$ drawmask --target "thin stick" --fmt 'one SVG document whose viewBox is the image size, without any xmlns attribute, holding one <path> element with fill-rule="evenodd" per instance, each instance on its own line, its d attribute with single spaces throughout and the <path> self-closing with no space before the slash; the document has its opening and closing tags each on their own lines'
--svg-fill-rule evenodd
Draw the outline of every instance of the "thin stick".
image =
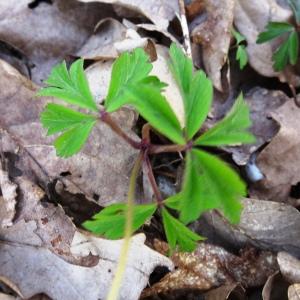
<svg viewBox="0 0 300 300">
<path fill-rule="evenodd" d="M 147 174 L 152 188 L 158 205 L 159 206 L 162 204 L 163 200 L 163 199 L 161 195 L 160 191 L 158 187 L 153 173 L 151 164 L 148 156 L 146 156 L 145 159 L 145 161 L 147 169 Z"/>
<path fill-rule="evenodd" d="M 188 149 L 188 145 L 178 145 L 172 144 L 170 145 L 151 145 L 149 150 L 149 154 L 155 154 L 169 152 L 179 152 L 184 151 Z"/>
<path fill-rule="evenodd" d="M 134 201 L 135 189 L 136 185 L 136 181 L 141 165 L 143 157 L 143 153 L 141 152 L 138 157 L 135 163 L 131 174 L 127 202 L 126 219 L 125 228 L 125 232 L 123 244 L 121 250 L 120 256 L 116 272 L 108 295 L 106 300 L 117 300 L 119 295 L 119 291 L 122 283 L 123 276 L 125 272 L 127 260 L 129 252 L 130 244 L 130 240 L 132 232 Z"/>
<path fill-rule="evenodd" d="M 187 20 L 185 11 L 185 7 L 184 0 L 178 0 L 179 8 L 180 12 L 180 16 L 179 17 L 182 29 L 184 41 L 184 46 L 186 54 L 189 58 L 192 58 L 192 54 L 191 47 L 189 30 Z"/>
<path fill-rule="evenodd" d="M 134 140 L 125 133 L 111 117 L 110 114 L 104 111 L 101 111 L 100 120 L 107 124 L 113 131 L 121 137 L 127 142 L 134 148 L 136 149 L 140 149 L 140 142 L 138 142 Z"/>
</svg>

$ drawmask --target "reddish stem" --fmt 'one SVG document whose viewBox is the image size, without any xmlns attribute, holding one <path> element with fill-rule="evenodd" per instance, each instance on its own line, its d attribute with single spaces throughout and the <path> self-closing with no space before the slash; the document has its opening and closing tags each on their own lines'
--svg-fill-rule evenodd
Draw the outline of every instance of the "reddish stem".
<svg viewBox="0 0 300 300">
<path fill-rule="evenodd" d="M 105 123 L 117 134 L 130 144 L 133 148 L 138 149 L 142 148 L 141 147 L 141 143 L 134 140 L 125 133 L 117 124 L 111 117 L 109 113 L 108 113 L 104 110 L 103 109 L 100 113 L 100 119 Z"/>
<path fill-rule="evenodd" d="M 161 195 L 160 191 L 157 185 L 153 172 L 151 164 L 149 158 L 145 152 L 144 160 L 146 164 L 147 170 L 147 174 L 152 188 L 157 202 L 158 206 L 161 206 L 163 203 L 163 199 Z"/>
</svg>

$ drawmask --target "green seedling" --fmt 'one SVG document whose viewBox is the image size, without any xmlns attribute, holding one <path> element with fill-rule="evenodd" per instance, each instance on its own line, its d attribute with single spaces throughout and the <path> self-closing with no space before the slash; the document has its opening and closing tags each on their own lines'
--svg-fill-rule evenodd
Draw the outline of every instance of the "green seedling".
<svg viewBox="0 0 300 300">
<path fill-rule="evenodd" d="M 76 60 L 68 70 L 65 62 L 54 67 L 46 82 L 48 86 L 39 91 L 39 96 L 51 96 L 64 101 L 67 106 L 51 103 L 47 105 L 41 115 L 41 122 L 48 131 L 48 135 L 58 134 L 54 144 L 59 157 L 69 157 L 79 152 L 83 147 L 95 125 L 99 122 L 104 122 L 118 135 L 140 152 L 131 177 L 127 204 L 121 203 L 108 206 L 90 220 L 83 223 L 83 227 L 94 233 L 112 239 L 127 238 L 144 224 L 157 210 L 161 214 L 167 240 L 172 250 L 177 247 L 182 251 L 191 251 L 195 249 L 197 242 L 204 239 L 186 226 L 197 219 L 203 212 L 214 209 L 219 209 L 232 224 L 239 222 L 242 205 L 240 201 L 246 194 L 246 186 L 237 173 L 218 157 L 207 152 L 208 147 L 231 146 L 254 142 L 254 136 L 247 131 L 251 124 L 248 108 L 241 94 L 225 118 L 203 134 L 199 136 L 199 130 L 206 119 L 211 107 L 213 95 L 212 84 L 203 71 L 194 71 L 191 59 L 187 58 L 179 47 L 172 43 L 170 50 L 170 68 L 179 86 L 184 104 L 185 118 L 184 126 L 181 126 L 176 116 L 162 92 L 166 84 L 150 74 L 152 66 L 146 53 L 141 49 L 136 49 L 131 53 L 125 52 L 114 62 L 108 91 L 103 107 L 96 104 L 89 87 L 83 68 L 83 60 Z M 185 167 L 183 185 L 179 193 L 167 199 L 163 199 L 154 178 L 149 156 L 168 152 L 182 152 L 185 156 Z M 110 114 L 125 105 L 131 106 L 148 122 L 143 127 L 141 140 L 134 140 L 121 129 Z M 135 181 L 142 162 L 148 167 L 147 174 L 155 195 L 153 203 L 142 205 L 135 205 L 133 200 Z M 170 144 L 164 145 L 151 143 L 149 130 L 154 130 L 170 139 Z"/>
<path fill-rule="evenodd" d="M 237 49 L 236 54 L 236 59 L 239 63 L 240 70 L 243 70 L 246 65 L 247 65 L 248 61 L 248 55 L 246 51 L 246 47 L 245 42 L 246 41 L 245 37 L 238 32 L 236 30 L 232 29 L 232 34 L 234 37 L 236 41 L 236 44 L 233 46 Z"/>
<path fill-rule="evenodd" d="M 294 65 L 298 62 L 299 50 L 299 36 L 298 32 L 300 24 L 300 0 L 288 0 L 289 4 L 292 9 L 295 21 L 295 24 L 291 24 L 286 22 L 269 22 L 266 27 L 265 31 L 260 33 L 258 37 L 257 42 L 259 44 L 265 43 L 277 38 L 283 39 L 283 41 L 279 47 L 275 51 L 272 58 L 274 63 L 273 67 L 275 71 L 280 71 L 284 70 L 287 65 Z"/>
</svg>

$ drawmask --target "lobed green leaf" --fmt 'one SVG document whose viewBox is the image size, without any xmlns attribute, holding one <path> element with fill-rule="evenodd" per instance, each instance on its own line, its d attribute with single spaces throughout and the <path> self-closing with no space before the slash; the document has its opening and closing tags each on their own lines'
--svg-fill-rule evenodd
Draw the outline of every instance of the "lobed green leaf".
<svg viewBox="0 0 300 300">
<path fill-rule="evenodd" d="M 56 149 L 57 155 L 63 157 L 68 157 L 73 155 L 77 153 L 82 148 L 86 141 L 91 131 L 97 120 L 95 116 L 84 114 L 65 107 L 60 105 L 54 104 L 48 104 L 45 109 L 41 114 L 40 118 L 43 126 L 48 129 L 47 135 L 51 135 L 60 132 L 64 132 L 55 140 L 54 145 Z"/>
<path fill-rule="evenodd" d="M 219 146 L 238 145 L 244 143 L 251 143 L 255 142 L 255 137 L 249 132 L 247 130 L 251 125 L 251 121 L 249 112 L 249 108 L 244 100 L 241 94 L 236 101 L 232 108 L 223 120 L 218 123 L 212 128 L 205 132 L 205 133 L 195 140 L 195 145 L 204 146 Z"/>
<path fill-rule="evenodd" d="M 264 43 L 280 36 L 288 32 L 294 31 L 294 27 L 290 24 L 285 22 L 271 22 L 267 24 L 266 31 L 265 31 L 259 34 L 258 38 L 256 42 L 259 44 Z"/>
<path fill-rule="evenodd" d="M 77 126 L 83 125 L 87 122 L 92 122 L 96 120 L 96 117 L 94 116 L 81 113 L 57 104 L 50 103 L 46 106 L 45 110 L 41 114 L 40 119 L 44 127 L 48 129 L 47 135 L 51 135 L 66 130 L 72 127 Z"/>
<path fill-rule="evenodd" d="M 162 216 L 164 228 L 166 234 L 167 240 L 172 251 L 175 249 L 177 244 L 178 244 L 180 251 L 191 251 L 195 250 L 198 241 L 205 239 L 192 231 L 179 221 L 175 218 L 164 208 L 162 208 Z"/>
<path fill-rule="evenodd" d="M 97 107 L 92 95 L 84 72 L 83 65 L 84 60 L 80 59 L 72 64 L 68 73 L 65 61 L 58 65 L 53 68 L 47 80 L 45 81 L 48 85 L 48 87 L 42 88 L 37 94 L 40 96 L 49 96 L 57 98 L 78 106 L 82 108 L 86 108 L 94 111 L 98 111 Z"/>
<path fill-rule="evenodd" d="M 187 156 L 183 187 L 182 189 L 180 202 L 176 202 L 180 205 L 176 208 L 180 211 L 180 220 L 185 224 L 196 220 L 205 211 L 212 209 L 218 209 L 222 210 L 225 216 L 233 223 L 239 222 L 240 215 L 242 208 L 240 201 L 240 199 L 246 195 L 246 185 L 240 178 L 235 171 L 230 168 L 227 164 L 215 156 L 201 150 L 193 149 Z"/>
<path fill-rule="evenodd" d="M 128 101 L 124 94 L 128 86 L 135 85 L 144 80 L 146 80 L 152 68 L 148 55 L 140 48 L 136 48 L 132 53 L 126 52 L 120 55 L 119 59 L 116 59 L 113 65 L 110 84 L 107 96 L 105 100 L 105 107 L 108 112 L 112 112 L 118 109 Z M 153 80 L 154 76 L 151 76 L 152 80 L 152 84 L 160 82 L 159 80 Z"/>
<path fill-rule="evenodd" d="M 211 81 L 208 79 L 203 71 L 199 71 L 193 74 L 193 65 L 192 60 L 185 56 L 182 50 L 174 43 L 173 43 L 170 48 L 171 65 L 170 66 L 172 72 L 180 88 L 184 103 L 185 115 L 185 122 L 186 138 L 189 140 L 195 135 L 205 120 L 210 110 L 212 101 L 213 89 Z"/>
<path fill-rule="evenodd" d="M 289 61 L 291 65 L 295 65 L 296 64 L 298 60 L 299 46 L 299 39 L 298 34 L 296 31 L 292 31 L 294 32 L 291 32 L 288 39 L 289 47 Z"/>
<path fill-rule="evenodd" d="M 128 99 L 126 104 L 131 104 L 156 130 L 164 135 L 174 142 L 178 144 L 186 144 L 182 134 L 182 130 L 179 122 L 175 114 L 167 101 L 163 95 L 161 95 L 160 90 L 144 84 L 140 84 L 138 85 L 128 86 L 124 94 L 124 98 Z"/>
<path fill-rule="evenodd" d="M 66 131 L 55 140 L 54 145 L 56 149 L 57 155 L 61 157 L 69 157 L 79 152 L 83 146 L 86 142 L 94 125 L 95 125 L 96 121 L 97 120 L 92 120 L 92 119 L 78 125 L 74 126 L 70 129 Z"/>
<path fill-rule="evenodd" d="M 232 29 L 232 34 L 236 40 L 236 44 L 238 45 L 242 42 L 246 40 L 246 38 L 244 36 L 234 29 Z"/>
<path fill-rule="evenodd" d="M 82 223 L 83 227 L 89 230 L 94 233 L 105 236 L 106 238 L 113 239 L 118 239 L 123 237 L 125 228 L 126 216 L 127 205 L 123 203 L 119 204 L 114 204 L 109 206 L 105 208 L 99 213 L 93 216 L 93 219 Z M 135 231 L 141 227 L 153 214 L 157 208 L 156 204 L 149 204 L 145 205 L 138 205 L 134 206 L 133 213 L 133 231 Z"/>
</svg>

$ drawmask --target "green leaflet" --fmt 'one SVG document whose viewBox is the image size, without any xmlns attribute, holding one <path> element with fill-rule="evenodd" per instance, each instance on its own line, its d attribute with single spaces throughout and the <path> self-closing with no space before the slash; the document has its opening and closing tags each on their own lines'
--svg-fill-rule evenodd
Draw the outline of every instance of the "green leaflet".
<svg viewBox="0 0 300 300">
<path fill-rule="evenodd" d="M 239 66 L 241 71 L 247 64 L 248 62 L 248 56 L 246 50 L 246 46 L 240 43 L 246 41 L 245 37 L 238 32 L 236 30 L 232 29 L 232 33 L 234 37 L 236 40 L 236 45 L 237 49 L 236 54 L 236 60 L 239 61 Z"/>
<path fill-rule="evenodd" d="M 231 30 L 232 34 L 236 40 L 236 43 L 237 45 L 246 40 L 244 36 L 239 33 L 239 32 L 234 29 Z"/>
<path fill-rule="evenodd" d="M 94 233 L 105 236 L 106 238 L 113 239 L 118 239 L 123 237 L 124 233 L 126 213 L 127 205 L 123 203 L 119 204 L 114 204 L 109 206 L 105 208 L 99 213 L 93 216 L 92 220 L 84 222 L 82 226 Z M 133 231 L 135 231 L 141 227 L 153 214 L 157 208 L 156 204 L 149 204 L 145 205 L 138 205 L 134 206 L 133 213 Z"/>
<path fill-rule="evenodd" d="M 282 71 L 289 63 L 294 66 L 297 62 L 298 58 L 299 46 L 299 42 L 298 33 L 294 31 L 292 32 L 291 32 L 288 38 L 276 51 L 273 56 L 274 64 L 274 69 L 277 71 Z"/>
<path fill-rule="evenodd" d="M 240 95 L 226 117 L 198 138 L 195 141 L 194 145 L 205 146 L 219 146 L 238 145 L 244 143 L 251 143 L 255 142 L 255 137 L 250 133 L 246 130 L 251 126 L 251 122 L 249 114 L 249 110 L 248 106 L 243 99 L 243 95 Z"/>
<path fill-rule="evenodd" d="M 184 103 L 185 115 L 185 121 L 186 137 L 189 141 L 197 132 L 205 120 L 209 112 L 211 106 L 213 89 L 211 81 L 208 79 L 203 71 L 198 71 L 193 74 L 193 65 L 191 59 L 187 58 L 179 47 L 178 48 L 174 42 L 170 48 L 171 63 L 170 67 L 177 82 L 180 88 Z"/>
<path fill-rule="evenodd" d="M 180 211 L 180 220 L 184 223 L 188 223 L 195 220 L 205 211 L 216 208 L 222 210 L 225 216 L 233 223 L 237 223 L 239 220 L 242 206 L 239 200 L 246 195 L 246 187 L 244 183 L 237 174 L 224 162 L 215 156 L 198 149 L 194 149 L 187 155 L 186 167 L 183 187 L 181 193 L 181 200 L 177 209 Z"/>
<path fill-rule="evenodd" d="M 61 135 L 55 140 L 54 145 L 56 149 L 57 153 L 58 156 L 63 157 L 69 157 L 79 152 L 87 140 L 92 129 L 96 122 L 96 120 L 91 120 L 79 125 L 75 126 Z"/>
<path fill-rule="evenodd" d="M 45 110 L 41 114 L 40 119 L 44 127 L 48 129 L 48 135 L 50 135 L 63 131 L 72 127 L 80 125 L 89 122 L 94 122 L 96 119 L 96 117 L 78 112 L 60 105 L 50 103 L 46 106 Z"/>
<path fill-rule="evenodd" d="M 124 97 L 128 100 L 127 104 L 131 104 L 157 131 L 163 134 L 171 140 L 176 143 L 181 144 L 186 144 L 182 134 L 182 130 L 180 126 L 179 122 L 175 114 L 171 108 L 169 104 L 163 95 L 161 95 L 160 90 L 144 84 L 140 84 L 127 87 L 126 91 L 124 91 Z"/>
<path fill-rule="evenodd" d="M 49 86 L 41 89 L 38 93 L 39 96 L 49 96 L 57 98 L 78 106 L 82 108 L 86 108 L 94 111 L 98 111 L 96 104 L 90 91 L 88 83 L 84 72 L 83 65 L 84 60 L 80 59 L 72 64 L 68 73 L 65 61 L 58 65 L 53 68 L 50 75 L 46 81 L 45 81 Z"/>
<path fill-rule="evenodd" d="M 298 33 L 295 31 L 293 31 L 290 35 L 288 39 L 289 47 L 289 61 L 291 65 L 295 65 L 297 63 L 299 50 L 299 40 Z"/>
<path fill-rule="evenodd" d="M 118 109 L 128 101 L 124 96 L 124 92 L 129 85 L 138 85 L 139 82 L 143 80 L 147 80 L 147 77 L 152 69 L 152 65 L 149 61 L 149 57 L 141 48 L 137 48 L 131 53 L 126 52 L 122 54 L 118 59 L 116 59 L 113 65 L 110 84 L 107 96 L 105 100 L 105 107 L 107 112 L 112 112 Z M 155 78 L 151 76 L 152 79 Z M 152 84 L 154 83 L 153 79 Z M 159 80 L 156 82 L 160 82 Z"/>
<path fill-rule="evenodd" d="M 243 45 L 239 45 L 237 49 L 236 56 L 236 58 L 239 62 L 240 71 L 241 69 L 242 71 L 247 64 L 248 62 L 248 56 L 246 51 L 246 47 Z"/>
<path fill-rule="evenodd" d="M 175 249 L 178 243 L 180 251 L 192 251 L 196 249 L 197 241 L 204 240 L 204 238 L 193 232 L 183 224 L 175 218 L 164 208 L 162 208 L 162 214 L 164 229 L 166 234 L 167 240 L 172 251 Z"/>
<path fill-rule="evenodd" d="M 78 152 L 82 147 L 85 143 L 92 129 L 96 122 L 96 117 L 78 112 L 60 105 L 54 104 L 48 104 L 44 110 L 41 115 L 41 121 L 44 127 L 48 129 L 48 136 L 60 132 L 65 132 L 57 138 L 54 143 L 58 156 L 64 157 L 68 157 Z"/>
<path fill-rule="evenodd" d="M 290 24 L 285 22 L 271 22 L 267 24 L 266 31 L 265 31 L 259 34 L 258 38 L 256 42 L 259 44 L 264 43 L 280 36 L 288 32 L 294 31 L 294 27 Z"/>
</svg>

